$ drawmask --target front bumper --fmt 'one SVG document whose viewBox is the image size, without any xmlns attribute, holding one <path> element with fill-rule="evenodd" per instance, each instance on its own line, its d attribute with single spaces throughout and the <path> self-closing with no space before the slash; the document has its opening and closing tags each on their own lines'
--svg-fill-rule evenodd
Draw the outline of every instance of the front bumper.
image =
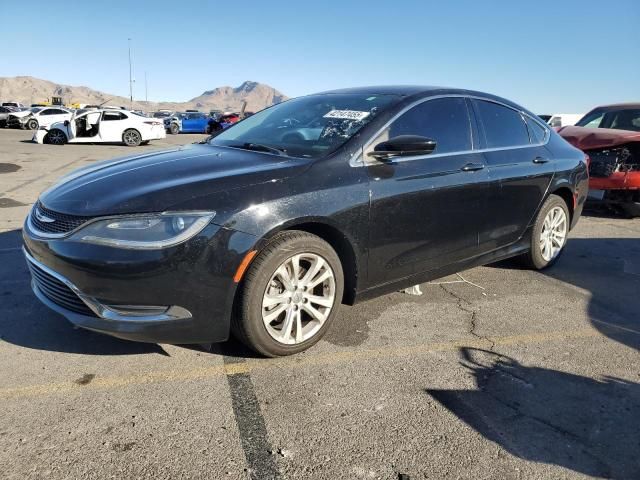
<svg viewBox="0 0 640 480">
<path fill-rule="evenodd" d="M 35 236 L 29 229 L 28 221 L 23 228 L 24 251 L 32 276 L 32 288 L 36 296 L 47 306 L 65 317 L 76 326 L 125 339 L 145 342 L 182 344 L 224 341 L 228 338 L 231 313 L 236 287 L 233 276 L 242 259 L 255 243 L 255 237 L 211 224 L 195 237 L 182 244 L 162 250 L 135 251 L 94 245 L 62 239 L 43 239 Z"/>
<path fill-rule="evenodd" d="M 29 118 L 30 117 L 18 117 L 10 116 L 7 120 L 6 125 L 7 127 L 12 128 L 22 128 L 28 122 Z"/>
<path fill-rule="evenodd" d="M 640 171 L 630 171 L 626 172 L 615 172 L 608 177 L 590 177 L 589 182 L 589 188 L 596 190 L 636 190 L 640 189 Z"/>
</svg>

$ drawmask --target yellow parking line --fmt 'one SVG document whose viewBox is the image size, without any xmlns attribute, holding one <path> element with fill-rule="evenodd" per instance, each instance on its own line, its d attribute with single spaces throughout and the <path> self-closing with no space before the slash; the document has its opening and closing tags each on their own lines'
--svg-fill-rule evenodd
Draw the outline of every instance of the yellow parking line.
<svg viewBox="0 0 640 480">
<path fill-rule="evenodd" d="M 130 386 L 158 383 L 194 380 L 224 375 L 231 375 L 266 369 L 286 369 L 325 365 L 379 358 L 398 358 L 413 355 L 423 355 L 443 351 L 454 351 L 462 347 L 487 348 L 492 344 L 496 346 L 504 346 L 520 344 L 543 343 L 553 341 L 597 337 L 601 334 L 591 327 L 579 330 L 545 332 L 492 338 L 491 341 L 482 339 L 423 344 L 400 347 L 386 347 L 358 350 L 357 349 L 316 355 L 303 355 L 274 359 L 257 359 L 239 363 L 224 364 L 187 370 L 174 370 L 151 372 L 137 375 L 98 377 L 86 385 L 81 385 L 72 381 L 35 385 L 4 388 L 0 389 L 0 398 L 13 398 L 41 396 L 100 389 L 124 388 Z"/>
</svg>

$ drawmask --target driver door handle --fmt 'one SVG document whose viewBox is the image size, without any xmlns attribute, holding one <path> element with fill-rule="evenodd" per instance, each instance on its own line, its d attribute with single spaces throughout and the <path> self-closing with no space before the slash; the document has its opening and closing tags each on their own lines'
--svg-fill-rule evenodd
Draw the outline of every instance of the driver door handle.
<svg viewBox="0 0 640 480">
<path fill-rule="evenodd" d="M 468 163 L 461 168 L 462 171 L 467 172 L 476 171 L 481 170 L 485 168 L 485 165 L 481 163 Z"/>
<path fill-rule="evenodd" d="M 533 159 L 533 163 L 538 164 L 544 164 L 549 162 L 549 160 L 543 157 L 537 156 L 539 157 L 537 157 Z"/>
</svg>

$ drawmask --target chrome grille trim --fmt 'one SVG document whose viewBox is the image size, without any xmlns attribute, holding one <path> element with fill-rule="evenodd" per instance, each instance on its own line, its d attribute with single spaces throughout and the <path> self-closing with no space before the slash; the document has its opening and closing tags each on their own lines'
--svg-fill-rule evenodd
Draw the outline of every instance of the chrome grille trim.
<svg viewBox="0 0 640 480">
<path fill-rule="evenodd" d="M 78 216 L 63 214 L 50 210 L 43 206 L 41 202 L 37 201 L 34 205 L 28 217 L 28 223 L 30 230 L 39 237 L 48 238 L 61 238 L 71 234 L 90 221 L 96 218 L 91 216 Z M 38 219 L 38 215 L 46 217 L 51 221 L 42 220 Z"/>
<path fill-rule="evenodd" d="M 63 277 L 38 262 L 29 254 L 23 249 L 32 278 L 32 284 L 41 294 L 54 303 L 68 310 L 84 315 L 93 316 L 97 316 L 96 312 L 85 302 L 76 287 L 70 282 Z"/>
</svg>

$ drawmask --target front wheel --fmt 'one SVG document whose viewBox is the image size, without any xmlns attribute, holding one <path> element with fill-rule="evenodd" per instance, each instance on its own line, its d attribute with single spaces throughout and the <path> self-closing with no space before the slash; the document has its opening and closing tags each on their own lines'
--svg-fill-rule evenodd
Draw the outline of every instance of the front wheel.
<svg viewBox="0 0 640 480">
<path fill-rule="evenodd" d="M 169 130 L 171 134 L 177 134 L 180 132 L 180 128 L 176 123 L 172 123 Z"/>
<path fill-rule="evenodd" d="M 34 119 L 32 119 L 27 122 L 27 128 L 30 130 L 36 130 L 38 127 L 38 121 Z"/>
<path fill-rule="evenodd" d="M 326 332 L 334 318 L 342 299 L 344 284 L 342 265 L 338 256 L 330 245 L 315 235 L 299 231 L 288 231 L 277 235 L 263 250 L 253 262 L 244 279 L 239 300 L 235 310 L 232 325 L 234 335 L 251 348 L 263 355 L 271 357 L 290 355 L 307 349 L 319 341 Z"/>
<path fill-rule="evenodd" d="M 134 147 L 138 146 L 142 143 L 142 139 L 140 134 L 137 130 L 133 129 L 129 129 L 124 131 L 123 136 L 123 142 L 128 146 Z"/>
<path fill-rule="evenodd" d="M 58 129 L 52 129 L 47 135 L 47 143 L 54 145 L 63 145 L 67 142 L 67 138 L 65 133 Z"/>
<path fill-rule="evenodd" d="M 536 218 L 532 231 L 530 251 L 522 257 L 526 266 L 533 269 L 540 270 L 550 266 L 557 261 L 562 252 L 567 240 L 570 222 L 570 214 L 566 203 L 561 197 L 552 194 L 546 200 Z"/>
</svg>

